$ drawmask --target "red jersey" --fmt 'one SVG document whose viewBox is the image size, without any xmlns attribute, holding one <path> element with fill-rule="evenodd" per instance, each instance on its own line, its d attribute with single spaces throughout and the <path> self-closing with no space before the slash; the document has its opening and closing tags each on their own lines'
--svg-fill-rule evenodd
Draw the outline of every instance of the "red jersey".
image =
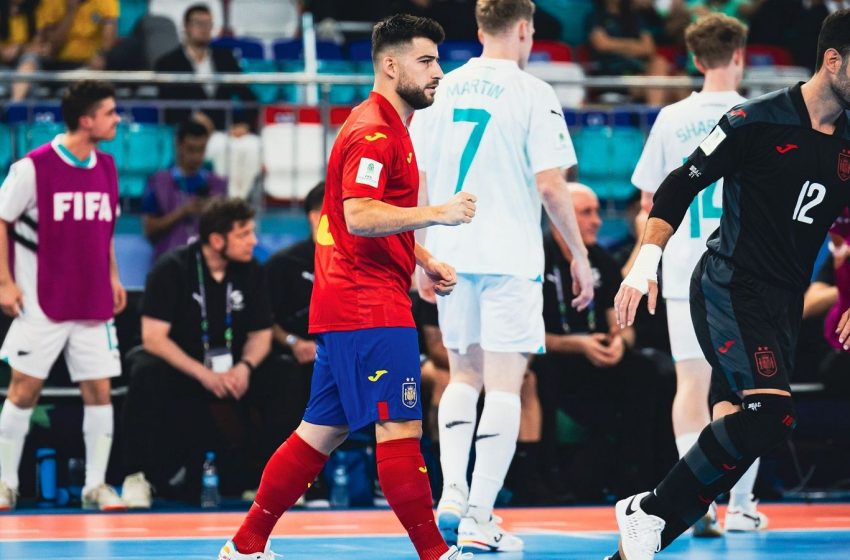
<svg viewBox="0 0 850 560">
<path fill-rule="evenodd" d="M 380 237 L 362 237 L 347 232 L 342 202 L 349 198 L 370 198 L 399 207 L 415 207 L 418 202 L 418 169 L 407 129 L 394 108 L 382 95 L 372 92 L 367 100 L 354 109 L 339 132 L 329 158 L 322 214 L 316 238 L 315 279 L 310 308 L 309 329 L 311 333 L 354 330 L 381 327 L 415 327 L 408 293 L 415 264 L 413 231 Z"/>
</svg>

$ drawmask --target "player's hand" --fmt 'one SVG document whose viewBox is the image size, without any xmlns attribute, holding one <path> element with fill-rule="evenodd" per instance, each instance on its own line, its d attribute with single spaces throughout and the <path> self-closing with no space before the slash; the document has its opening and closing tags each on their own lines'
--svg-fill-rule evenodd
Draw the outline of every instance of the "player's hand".
<svg viewBox="0 0 850 560">
<path fill-rule="evenodd" d="M 621 329 L 633 325 L 638 306 L 644 294 L 640 290 L 622 283 L 620 288 L 614 299 L 614 304 L 616 315 L 618 325 Z M 658 283 L 655 281 L 648 281 L 648 306 L 650 314 L 654 315 L 657 303 L 658 289 Z"/>
<path fill-rule="evenodd" d="M 436 304 L 436 294 L 434 288 L 434 283 L 429 279 L 427 275 L 421 267 L 417 267 L 415 273 L 415 282 L 419 296 L 422 300 L 432 304 Z"/>
<path fill-rule="evenodd" d="M 454 226 L 465 223 L 470 223 L 475 215 L 477 198 L 474 194 L 463 192 L 459 192 L 447 203 L 438 207 L 438 212 L 437 223 L 444 225 Z"/>
<path fill-rule="evenodd" d="M 588 307 L 593 300 L 594 294 L 592 271 L 587 257 L 572 258 L 570 266 L 572 279 L 572 292 L 575 297 L 570 304 L 579 311 L 582 311 Z"/>
<path fill-rule="evenodd" d="M 582 348 L 584 356 L 597 368 L 605 368 L 614 366 L 619 362 L 614 360 L 613 354 L 609 347 L 609 336 L 603 333 L 592 333 L 582 338 Z"/>
<path fill-rule="evenodd" d="M 187 216 L 199 216 L 206 208 L 209 200 L 208 197 L 191 196 L 183 207 L 184 214 Z"/>
<path fill-rule="evenodd" d="M 120 314 L 126 307 L 127 303 L 127 296 L 126 291 L 118 277 L 111 277 L 111 285 L 113 297 L 113 314 L 116 315 Z"/>
<path fill-rule="evenodd" d="M 22 293 L 14 281 L 10 280 L 7 282 L 0 283 L 0 309 L 8 316 L 13 318 L 18 316 L 22 310 L 23 306 L 23 300 Z"/>
<path fill-rule="evenodd" d="M 843 349 L 846 351 L 850 350 L 850 309 L 847 309 L 840 319 L 836 332 L 839 336 L 839 342 L 843 345 Z"/>
<path fill-rule="evenodd" d="M 213 394 L 219 399 L 223 399 L 227 397 L 229 393 L 228 381 L 223 374 L 218 374 L 207 368 L 204 368 L 204 372 L 197 378 L 204 388 Z"/>
<path fill-rule="evenodd" d="M 450 294 L 457 282 L 457 276 L 454 267 L 444 262 L 432 258 L 427 261 L 423 267 L 423 271 L 433 287 L 434 293 L 438 296 L 445 296 Z"/>
<path fill-rule="evenodd" d="M 248 389 L 250 380 L 250 371 L 246 364 L 240 363 L 236 363 L 229 371 L 222 375 L 226 384 L 228 394 L 238 401 L 244 396 Z"/>
<path fill-rule="evenodd" d="M 299 338 L 291 348 L 295 360 L 300 364 L 304 364 L 314 362 L 316 358 L 316 341 Z"/>
</svg>

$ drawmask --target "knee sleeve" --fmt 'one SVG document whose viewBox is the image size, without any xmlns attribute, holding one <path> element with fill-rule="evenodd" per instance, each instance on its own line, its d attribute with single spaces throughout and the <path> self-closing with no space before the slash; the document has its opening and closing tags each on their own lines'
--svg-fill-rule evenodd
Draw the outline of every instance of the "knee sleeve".
<svg viewBox="0 0 850 560">
<path fill-rule="evenodd" d="M 727 429 L 743 455 L 754 459 L 763 455 L 787 439 L 796 426 L 796 412 L 791 398 L 786 396 L 767 394 L 758 394 L 745 397 L 742 402 L 742 412 L 725 417 Z"/>
</svg>

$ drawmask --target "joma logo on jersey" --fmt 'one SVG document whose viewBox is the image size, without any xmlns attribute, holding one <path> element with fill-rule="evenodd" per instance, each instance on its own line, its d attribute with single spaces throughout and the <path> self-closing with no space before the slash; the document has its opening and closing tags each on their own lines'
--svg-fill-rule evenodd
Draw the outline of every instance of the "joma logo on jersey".
<svg viewBox="0 0 850 560">
<path fill-rule="evenodd" d="M 89 192 L 85 193 L 75 192 L 59 192 L 53 194 L 53 219 L 57 222 L 64 221 L 68 213 L 73 221 L 96 221 L 113 222 L 113 212 L 109 194 L 100 192 Z"/>
</svg>

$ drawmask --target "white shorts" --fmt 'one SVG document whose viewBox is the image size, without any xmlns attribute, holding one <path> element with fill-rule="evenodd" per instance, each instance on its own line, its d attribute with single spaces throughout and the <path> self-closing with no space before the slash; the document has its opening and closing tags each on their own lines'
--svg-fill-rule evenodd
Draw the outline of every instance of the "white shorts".
<svg viewBox="0 0 850 560">
<path fill-rule="evenodd" d="M 672 356 L 675 362 L 693 359 L 706 359 L 700 346 L 694 329 L 690 311 L 690 304 L 688 299 L 666 299 L 667 317 Z"/>
<path fill-rule="evenodd" d="M 458 274 L 458 281 L 451 295 L 437 298 L 439 322 L 444 345 L 449 349 L 465 354 L 470 345 L 479 344 L 484 350 L 498 352 L 543 353 L 545 349 L 545 330 L 542 313 L 543 301 L 542 284 L 529 279 L 506 275 L 490 275 Z"/>
<path fill-rule="evenodd" d="M 42 380 L 47 378 L 50 370 L 60 353 L 64 351 L 64 357 L 69 370 L 71 381 L 76 382 L 115 377 L 121 375 L 121 365 L 114 321 L 101 322 L 95 321 L 71 321 L 55 322 L 47 318 L 36 318 L 22 314 L 13 320 L 0 352 L 0 358 L 7 362 L 13 369 Z"/>
</svg>

